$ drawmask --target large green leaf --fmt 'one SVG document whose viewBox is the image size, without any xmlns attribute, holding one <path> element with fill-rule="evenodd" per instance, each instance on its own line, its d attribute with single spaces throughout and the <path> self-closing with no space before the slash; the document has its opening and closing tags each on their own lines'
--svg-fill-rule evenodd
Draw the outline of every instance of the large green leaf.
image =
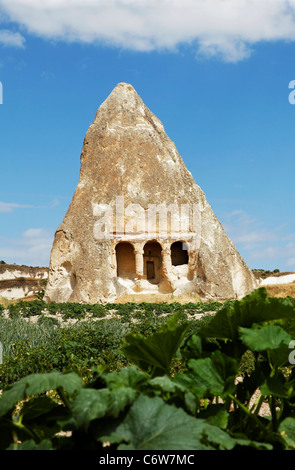
<svg viewBox="0 0 295 470">
<path fill-rule="evenodd" d="M 247 346 L 247 347 L 253 351 L 264 351 L 268 349 L 278 349 L 282 346 L 288 347 L 292 339 L 290 335 L 280 326 L 276 325 L 267 325 L 263 326 L 255 325 L 251 328 L 244 328 L 240 327 L 239 330 L 241 339 Z"/>
<path fill-rule="evenodd" d="M 129 334 L 124 339 L 123 351 L 127 358 L 143 370 L 149 372 L 154 376 L 159 375 L 169 374 L 172 359 L 174 358 L 180 346 L 189 327 L 189 324 L 185 322 L 178 325 L 179 315 L 176 314 L 170 318 L 162 328 L 157 332 L 147 337 L 140 334 Z"/>
<path fill-rule="evenodd" d="M 93 389 L 82 388 L 77 394 L 75 398 L 71 404 L 71 411 L 75 420 L 76 427 L 79 429 L 87 430 L 88 427 L 91 421 L 105 416 L 111 404 L 110 390 L 104 389 L 99 390 Z"/>
<path fill-rule="evenodd" d="M 280 424 L 278 429 L 280 434 L 285 441 L 289 449 L 295 450 L 295 418 L 291 417 L 286 417 Z"/>
<path fill-rule="evenodd" d="M 253 325 L 252 328 L 239 328 L 240 336 L 241 339 L 246 346 L 253 351 L 259 352 L 268 351 L 268 358 L 273 365 L 282 366 L 288 362 L 290 352 L 289 345 L 292 339 L 290 335 L 279 325 L 267 325 L 261 326 L 257 325 Z"/>
<path fill-rule="evenodd" d="M 220 449 L 230 450 L 237 446 L 253 446 L 257 448 L 270 448 L 272 447 L 262 443 L 256 443 L 246 439 L 236 439 L 220 428 L 209 423 L 202 419 L 198 419 L 187 414 L 182 409 L 166 404 L 158 397 L 152 398 L 141 395 L 134 403 L 123 421 L 118 427 L 115 432 L 110 435 L 100 437 L 101 442 L 107 440 L 113 443 L 119 443 L 118 450 L 204 450 Z"/>
<path fill-rule="evenodd" d="M 108 411 L 108 415 L 117 418 L 119 415 L 125 408 L 133 403 L 137 397 L 139 393 L 138 391 L 130 387 L 122 387 L 118 390 L 110 391 L 111 395 L 111 404 Z"/>
<path fill-rule="evenodd" d="M 151 398 L 141 395 L 135 402 L 126 416 L 123 422 L 111 436 L 106 436 L 101 440 L 109 440 L 112 442 L 123 443 L 118 447 L 118 450 L 128 449 L 135 450 L 201 450 L 207 448 L 201 442 L 203 427 L 203 421 L 195 419 L 187 414 L 182 410 L 170 405 L 165 404 L 162 399 L 157 397 Z"/>
<path fill-rule="evenodd" d="M 6 390 L 4 392 L 0 399 L 0 417 L 5 415 L 10 410 L 19 402 L 24 399 L 31 396 L 44 393 L 44 392 L 61 388 L 70 396 L 71 396 L 82 387 L 82 379 L 75 373 L 64 374 L 60 372 L 53 372 L 46 374 L 33 374 L 23 378 L 13 384 Z"/>
<path fill-rule="evenodd" d="M 196 334 L 192 334 L 192 335 L 188 337 L 181 349 L 181 354 L 184 359 L 188 360 L 191 358 L 197 358 L 202 356 L 203 348 L 202 342 L 204 341 L 203 339 Z"/>
<path fill-rule="evenodd" d="M 117 372 L 113 372 L 105 374 L 103 378 L 106 384 L 109 389 L 116 389 L 121 387 L 136 388 L 144 387 L 146 383 L 149 379 L 149 375 L 144 372 L 140 371 L 135 365 L 130 367 L 125 367 Z"/>
<path fill-rule="evenodd" d="M 238 369 L 238 364 L 236 360 L 225 355 L 219 351 L 215 351 L 211 356 L 212 357 L 197 359 L 190 359 L 188 362 L 189 373 L 181 373 L 174 379 L 176 380 L 184 385 L 191 388 L 196 394 L 200 398 L 210 395 L 225 397 L 229 394 L 234 392 L 235 388 L 235 380 Z"/>
<path fill-rule="evenodd" d="M 117 418 L 120 412 L 128 405 L 132 404 L 138 394 L 136 390 L 131 388 L 122 387 L 113 391 L 106 389 L 97 390 L 88 388 L 80 389 L 76 396 L 71 404 L 71 409 L 75 422 L 76 427 L 85 431 L 87 430 L 91 421 L 102 418 L 106 416 L 110 416 Z"/>
<path fill-rule="evenodd" d="M 268 297 L 265 288 L 259 288 L 247 296 L 221 308 L 207 325 L 205 325 L 198 330 L 198 335 L 209 338 L 229 339 L 236 342 L 239 338 L 239 327 L 250 328 L 253 324 L 268 321 L 282 319 L 293 319 L 295 314 L 295 307 L 292 302 L 286 299 Z"/>
<path fill-rule="evenodd" d="M 150 390 L 156 395 L 161 396 L 161 398 L 170 403 L 176 401 L 177 403 L 181 402 L 183 406 L 187 411 L 193 415 L 196 413 L 199 401 L 189 388 L 166 375 L 160 376 L 151 379 L 148 385 L 149 386 L 148 390 Z"/>
</svg>

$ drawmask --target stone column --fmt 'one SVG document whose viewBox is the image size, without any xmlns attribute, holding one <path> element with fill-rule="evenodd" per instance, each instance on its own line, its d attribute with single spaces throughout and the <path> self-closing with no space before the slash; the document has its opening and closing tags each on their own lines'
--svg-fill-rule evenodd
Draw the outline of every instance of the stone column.
<svg viewBox="0 0 295 470">
<path fill-rule="evenodd" d="M 194 279 L 195 274 L 197 266 L 197 258 L 196 251 L 192 250 L 188 250 L 188 278 L 190 281 Z"/>
<path fill-rule="evenodd" d="M 142 279 L 144 274 L 144 264 L 143 255 L 144 253 L 142 249 L 135 249 L 135 260 L 136 272 L 136 276 L 138 279 Z"/>
<path fill-rule="evenodd" d="M 171 271 L 172 264 L 171 261 L 171 255 L 170 246 L 168 247 L 164 247 L 162 251 L 162 268 L 165 275 L 168 276 Z"/>
<path fill-rule="evenodd" d="M 170 248 L 170 243 L 169 246 L 165 246 L 165 244 L 161 253 L 162 257 L 162 266 L 161 270 L 163 278 L 161 285 L 161 287 L 162 291 L 171 292 L 173 292 L 174 288 L 173 287 L 173 282 L 171 277 L 172 273 L 171 253 Z"/>
<path fill-rule="evenodd" d="M 116 274 L 117 270 L 117 266 L 116 253 L 116 248 L 114 245 L 111 249 L 111 268 Z"/>
</svg>

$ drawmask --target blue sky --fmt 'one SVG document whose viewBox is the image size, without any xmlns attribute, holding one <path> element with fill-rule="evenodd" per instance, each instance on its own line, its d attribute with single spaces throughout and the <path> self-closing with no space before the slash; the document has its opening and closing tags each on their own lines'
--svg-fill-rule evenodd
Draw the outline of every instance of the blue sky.
<svg viewBox="0 0 295 470">
<path fill-rule="evenodd" d="M 80 155 L 85 134 L 98 108 L 119 82 L 131 83 L 149 108 L 160 119 L 198 185 L 203 189 L 210 205 L 250 268 L 277 269 L 295 272 L 295 221 L 294 206 L 295 106 L 289 102 L 289 84 L 295 77 L 295 1 L 225 0 L 220 8 L 220 0 L 181 0 L 149 0 L 116 0 L 107 2 L 98 0 L 47 0 L 41 3 L 34 0 L 0 0 L 0 80 L 3 86 L 3 102 L 0 106 L 0 258 L 7 262 L 35 266 L 48 266 L 54 232 L 62 221 L 70 203 L 79 178 Z M 205 8 L 209 3 L 211 10 Z"/>
</svg>

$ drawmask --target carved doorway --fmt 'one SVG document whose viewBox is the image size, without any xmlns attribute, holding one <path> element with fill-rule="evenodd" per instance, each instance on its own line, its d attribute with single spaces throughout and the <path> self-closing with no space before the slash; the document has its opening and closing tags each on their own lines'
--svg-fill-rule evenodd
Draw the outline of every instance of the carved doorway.
<svg viewBox="0 0 295 470">
<path fill-rule="evenodd" d="M 148 281 L 153 284 L 160 284 L 160 270 L 162 266 L 162 248 L 160 244 L 156 241 L 150 241 L 145 244 L 144 249 L 144 273 Z"/>
<path fill-rule="evenodd" d="M 152 261 L 147 261 L 146 263 L 147 279 L 150 280 L 155 279 L 155 263 Z"/>
<path fill-rule="evenodd" d="M 118 277 L 130 279 L 134 279 L 136 275 L 135 256 L 134 249 L 133 245 L 127 242 L 120 242 L 116 247 L 117 274 Z"/>
</svg>

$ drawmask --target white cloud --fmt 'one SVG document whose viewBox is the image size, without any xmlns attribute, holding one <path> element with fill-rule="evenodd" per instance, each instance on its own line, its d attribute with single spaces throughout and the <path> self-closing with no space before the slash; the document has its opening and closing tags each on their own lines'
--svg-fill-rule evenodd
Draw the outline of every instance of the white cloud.
<svg viewBox="0 0 295 470">
<path fill-rule="evenodd" d="M 13 203 L 1 202 L 0 200 L 0 213 L 6 213 L 11 212 L 15 209 L 30 208 L 34 208 L 34 206 L 30 205 L 25 205 L 17 203 Z"/>
<path fill-rule="evenodd" d="M 10 238 L 6 236 L 0 236 L 0 261 L 2 259 L 8 263 L 22 264 L 32 266 L 49 266 L 50 256 L 54 235 L 48 231 L 42 228 L 29 228 L 16 238 Z M 16 210 L 31 209 L 48 209 L 56 207 L 59 203 L 59 202 L 56 198 L 44 206 L 39 206 L 27 204 L 0 202 L 0 213 L 9 213 Z"/>
<path fill-rule="evenodd" d="M 9 263 L 13 263 L 22 265 L 46 267 L 49 266 L 50 254 L 54 236 L 46 230 L 41 228 L 29 228 L 17 239 L 0 238 L 0 258 Z"/>
<path fill-rule="evenodd" d="M 8 213 L 13 211 L 17 209 L 42 209 L 54 207 L 58 205 L 60 201 L 56 200 L 52 200 L 47 206 L 38 206 L 27 204 L 23 204 L 11 202 L 4 202 L 0 201 L 0 213 Z"/>
<path fill-rule="evenodd" d="M 254 268 L 262 268 L 266 269 L 277 268 L 281 270 L 290 270 L 295 271 L 295 235 L 292 230 L 291 226 L 284 225 L 271 228 L 267 228 L 261 220 L 254 218 L 250 216 L 242 210 L 237 210 L 223 216 L 223 227 L 238 249 L 248 265 Z"/>
<path fill-rule="evenodd" d="M 0 31 L 0 45 L 4 46 L 17 47 L 23 48 L 24 47 L 25 39 L 19 32 L 14 32 L 4 29 Z"/>
<path fill-rule="evenodd" d="M 37 238 L 42 238 L 45 236 L 47 236 L 47 232 L 43 229 L 37 228 L 32 228 L 27 230 L 23 233 L 23 237 L 27 240 L 33 240 Z"/>
<path fill-rule="evenodd" d="M 0 7 L 8 19 L 25 27 L 28 32 L 47 38 L 92 43 L 97 41 L 106 44 L 141 51 L 148 51 L 165 49 L 174 50 L 181 44 L 195 45 L 197 55 L 212 56 L 221 56 L 224 61 L 236 62 L 249 56 L 254 45 L 262 41 L 295 40 L 295 0 L 41 0 L 0 0 Z"/>
</svg>

